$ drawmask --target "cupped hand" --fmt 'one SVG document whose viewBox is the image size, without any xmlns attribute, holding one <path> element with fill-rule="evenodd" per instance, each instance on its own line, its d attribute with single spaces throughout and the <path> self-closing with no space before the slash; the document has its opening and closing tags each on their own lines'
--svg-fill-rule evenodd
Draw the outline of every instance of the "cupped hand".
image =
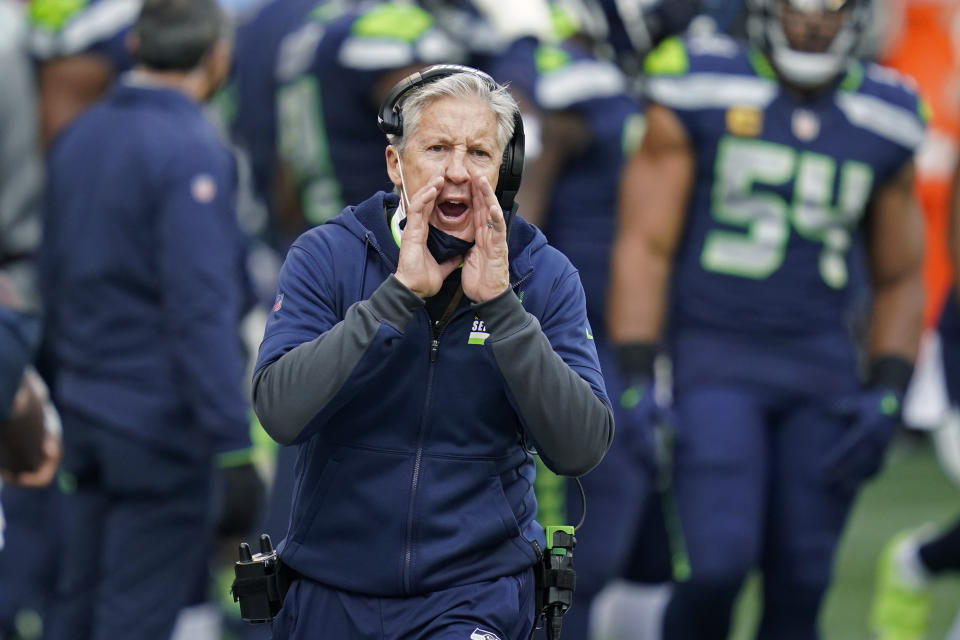
<svg viewBox="0 0 960 640">
<path fill-rule="evenodd" d="M 475 233 L 475 246 L 467 253 L 464 263 L 462 278 L 462 285 L 465 295 L 475 303 L 485 302 L 499 295 L 509 288 L 509 259 L 506 226 L 503 213 L 493 189 L 485 176 L 477 175 L 471 177 L 471 194 Z"/>
<path fill-rule="evenodd" d="M 459 260 L 453 259 L 439 264 L 427 248 L 427 240 L 429 228 L 429 218 L 445 180 L 438 175 L 415 193 L 406 212 L 406 223 L 401 241 L 399 262 L 396 277 L 399 281 L 421 298 L 431 297 L 439 291 L 444 281 L 457 266 Z"/>
</svg>

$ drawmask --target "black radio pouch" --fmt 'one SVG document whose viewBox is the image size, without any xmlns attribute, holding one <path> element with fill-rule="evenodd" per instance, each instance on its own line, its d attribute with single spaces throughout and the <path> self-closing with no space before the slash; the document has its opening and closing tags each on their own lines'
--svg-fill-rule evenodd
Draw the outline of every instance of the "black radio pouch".
<svg viewBox="0 0 960 640">
<path fill-rule="evenodd" d="M 260 534 L 260 553 L 252 554 L 249 545 L 244 542 L 239 545 L 239 558 L 235 565 L 235 578 L 231 588 L 234 601 L 239 603 L 242 618 L 246 623 L 270 623 L 280 610 L 291 582 L 299 576 L 294 571 L 284 566 L 273 547 L 270 537 L 266 534 Z"/>
</svg>

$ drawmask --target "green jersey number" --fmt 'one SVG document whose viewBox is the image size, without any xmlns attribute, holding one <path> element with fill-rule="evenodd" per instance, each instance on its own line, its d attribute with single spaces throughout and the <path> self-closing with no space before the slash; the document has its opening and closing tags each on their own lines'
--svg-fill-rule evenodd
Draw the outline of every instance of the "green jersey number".
<svg viewBox="0 0 960 640">
<path fill-rule="evenodd" d="M 823 244 L 818 266 L 821 277 L 828 286 L 841 289 L 847 284 L 848 275 L 845 257 L 851 243 L 851 233 L 863 213 L 872 188 L 873 172 L 869 166 L 855 161 L 843 162 L 837 201 L 832 202 L 837 170 L 837 162 L 829 156 L 810 152 L 798 152 L 785 145 L 728 136 L 720 141 L 715 168 L 712 214 L 717 221 L 744 229 L 740 231 L 714 229 L 708 233 L 701 256 L 701 265 L 708 271 L 755 279 L 766 279 L 782 266 L 792 226 L 803 238 Z M 792 202 L 762 187 L 790 184 L 794 184 Z"/>
<path fill-rule="evenodd" d="M 307 223 L 318 225 L 338 214 L 342 208 L 340 185 L 336 177 L 330 156 L 329 147 L 323 120 L 323 111 L 319 84 L 312 76 L 304 75 L 279 89 L 277 103 L 279 152 L 282 159 L 292 171 L 300 190 L 302 207 Z"/>
</svg>

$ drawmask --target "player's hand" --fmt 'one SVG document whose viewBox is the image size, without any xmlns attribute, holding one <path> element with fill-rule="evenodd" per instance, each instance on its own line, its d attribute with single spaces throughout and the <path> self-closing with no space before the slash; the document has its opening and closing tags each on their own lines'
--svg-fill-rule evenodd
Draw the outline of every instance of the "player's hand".
<svg viewBox="0 0 960 640">
<path fill-rule="evenodd" d="M 38 461 L 26 470 L 1 469 L 0 475 L 6 483 L 33 488 L 45 487 L 51 483 L 55 476 L 62 457 L 62 434 L 59 415 L 50 400 L 48 391 L 40 376 L 30 367 L 25 373 L 15 401 L 14 415 L 10 417 L 14 424 L 23 428 L 36 421 L 40 422 L 39 428 L 42 432 L 36 457 Z"/>
<path fill-rule="evenodd" d="M 439 264 L 427 248 L 427 239 L 429 231 L 429 218 L 443 184 L 443 177 L 436 176 L 415 193 L 409 204 L 401 245 L 397 271 L 395 275 L 399 281 L 421 298 L 428 298 L 438 293 L 444 281 L 459 264 L 459 257 Z"/>
<path fill-rule="evenodd" d="M 625 433 L 624 441 L 647 472 L 654 475 L 659 471 L 663 463 L 657 436 L 658 429 L 669 428 L 672 424 L 670 408 L 661 406 L 656 397 L 654 379 L 636 379 L 623 390 L 619 397 L 618 430 Z"/>
<path fill-rule="evenodd" d="M 888 389 L 874 388 L 865 390 L 859 394 L 841 399 L 834 405 L 834 411 L 849 421 L 849 428 L 826 456 L 824 466 L 826 480 L 830 486 L 843 493 L 852 494 L 862 482 L 876 474 L 882 466 L 885 452 L 901 421 L 901 409 L 902 399 L 898 393 Z"/>
<path fill-rule="evenodd" d="M 471 198 L 475 232 L 475 244 L 465 257 L 462 278 L 463 293 L 474 303 L 481 303 L 498 296 L 509 288 L 509 261 L 506 225 L 503 214 L 493 189 L 486 176 L 471 176 Z"/>
</svg>

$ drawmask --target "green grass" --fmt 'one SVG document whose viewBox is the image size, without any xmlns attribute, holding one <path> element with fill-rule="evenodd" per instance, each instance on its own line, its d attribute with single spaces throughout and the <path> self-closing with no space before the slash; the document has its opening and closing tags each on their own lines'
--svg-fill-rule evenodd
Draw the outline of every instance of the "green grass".
<svg viewBox="0 0 960 640">
<path fill-rule="evenodd" d="M 866 640 L 870 638 L 867 623 L 877 557 L 887 540 L 897 532 L 929 521 L 944 527 L 960 516 L 960 492 L 943 474 L 932 450 L 925 440 L 918 442 L 912 439 L 898 442 L 891 452 L 883 473 L 866 487 L 861 495 L 844 536 L 836 561 L 836 575 L 822 615 L 823 640 Z M 934 608 L 927 640 L 943 640 L 960 606 L 960 580 L 945 577 L 934 585 Z M 758 608 L 757 586 L 754 580 L 745 590 L 739 603 L 733 640 L 749 640 L 755 627 Z"/>
</svg>

